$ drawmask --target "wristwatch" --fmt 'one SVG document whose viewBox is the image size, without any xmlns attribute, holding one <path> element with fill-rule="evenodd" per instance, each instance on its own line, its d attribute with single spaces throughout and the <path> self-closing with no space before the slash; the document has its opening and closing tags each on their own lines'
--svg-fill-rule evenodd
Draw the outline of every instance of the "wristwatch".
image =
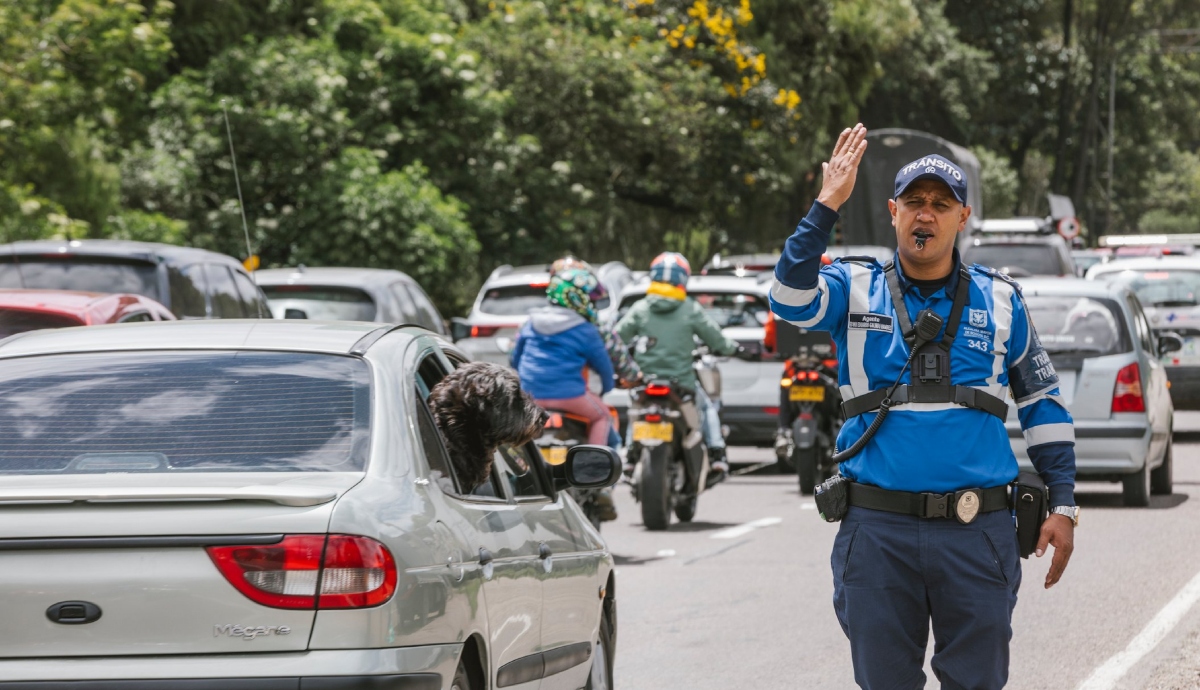
<svg viewBox="0 0 1200 690">
<path fill-rule="evenodd" d="M 1080 508 L 1077 506 L 1058 506 L 1051 508 L 1049 513 L 1063 515 L 1072 521 L 1073 525 L 1077 527 L 1079 523 Z"/>
</svg>

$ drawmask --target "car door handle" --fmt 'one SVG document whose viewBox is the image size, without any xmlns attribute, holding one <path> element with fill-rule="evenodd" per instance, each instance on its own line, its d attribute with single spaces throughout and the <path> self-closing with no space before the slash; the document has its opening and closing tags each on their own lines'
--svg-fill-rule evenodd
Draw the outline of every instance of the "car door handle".
<svg viewBox="0 0 1200 690">
<path fill-rule="evenodd" d="M 548 559 L 552 556 L 552 552 L 549 546 L 545 543 L 541 543 L 538 550 L 539 558 L 543 560 Z"/>
<path fill-rule="evenodd" d="M 478 561 L 481 566 L 485 566 L 493 562 L 494 558 L 492 553 L 487 548 L 479 548 L 479 559 Z"/>
</svg>

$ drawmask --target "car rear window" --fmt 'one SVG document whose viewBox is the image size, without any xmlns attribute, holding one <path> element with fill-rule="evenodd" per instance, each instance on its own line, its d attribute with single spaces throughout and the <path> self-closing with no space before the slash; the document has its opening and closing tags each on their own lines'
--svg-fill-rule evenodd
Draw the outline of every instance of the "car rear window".
<svg viewBox="0 0 1200 690">
<path fill-rule="evenodd" d="M 346 287 L 299 285 L 261 286 L 268 299 L 274 318 L 292 318 L 329 320 L 374 321 L 378 309 L 371 296 L 363 290 Z"/>
<path fill-rule="evenodd" d="M 1026 275 L 1064 275 L 1068 272 L 1062 263 L 1058 254 L 1052 246 L 1041 244 L 992 244 L 969 247 L 965 250 L 963 261 L 969 265 L 974 263 L 1004 271 L 1015 277 Z"/>
<path fill-rule="evenodd" d="M 0 339 L 17 334 L 35 330 L 79 326 L 84 324 L 78 319 L 63 315 L 44 313 L 15 309 L 0 308 Z"/>
<path fill-rule="evenodd" d="M 294 472 L 361 471 L 365 466 L 369 426 L 370 378 L 367 364 L 358 358 L 304 353 L 248 352 L 141 352 L 56 355 L 0 360 L 0 475 L 57 473 L 289 471 Z"/>
<path fill-rule="evenodd" d="M 132 293 L 163 301 L 159 291 L 157 266 L 144 262 L 71 255 L 53 256 L 37 256 L 0 257 L 0 288 L 27 289 L 54 289 L 112 293 Z"/>
<path fill-rule="evenodd" d="M 766 298 L 760 295 L 734 292 L 695 292 L 689 291 L 688 296 L 697 301 L 704 309 L 706 314 L 715 321 L 720 328 L 741 327 L 764 327 L 769 318 L 770 307 Z M 626 297 L 620 306 L 619 317 L 623 317 L 631 306 L 645 297 L 645 293 Z"/>
<path fill-rule="evenodd" d="M 1183 270 L 1142 269 L 1107 272 L 1094 276 L 1096 280 L 1124 284 L 1131 288 L 1145 306 L 1164 307 L 1184 307 L 1197 305 L 1197 297 L 1200 293 L 1200 271 Z"/>
<path fill-rule="evenodd" d="M 1048 296 L 1028 295 L 1024 298 L 1040 340 L 1048 353 L 1069 353 L 1086 357 L 1116 354 L 1130 351 L 1132 347 L 1123 312 L 1115 301 L 1111 299 L 1070 296 Z"/>
</svg>

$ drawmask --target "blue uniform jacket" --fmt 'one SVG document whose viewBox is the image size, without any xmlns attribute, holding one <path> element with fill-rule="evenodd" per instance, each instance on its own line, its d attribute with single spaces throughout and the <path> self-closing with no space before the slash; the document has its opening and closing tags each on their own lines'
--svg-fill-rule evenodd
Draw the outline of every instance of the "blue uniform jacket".
<svg viewBox="0 0 1200 690">
<path fill-rule="evenodd" d="M 1016 405 L 1032 463 L 1050 490 L 1051 506 L 1074 505 L 1075 460 L 1073 422 L 1059 394 L 1057 376 L 1033 329 L 1017 285 L 989 269 L 975 264 L 968 269 L 971 281 L 970 297 L 951 351 L 951 382 L 956 385 L 976 387 Z M 840 384 L 844 400 L 892 385 L 910 354 L 898 324 L 882 266 L 873 261 L 839 261 L 822 269 L 820 259 L 839 214 L 816 202 L 787 243 L 776 269 L 770 300 L 773 313 L 799 327 L 830 332 L 838 347 Z M 854 480 L 892 490 L 941 493 L 967 488 L 987 488 L 1011 483 L 1019 471 L 1003 421 L 988 413 L 950 403 L 904 404 L 893 408 L 874 438 L 860 453 L 841 464 L 841 473 Z M 906 280 L 895 259 L 910 320 L 922 309 L 932 308 L 947 321 L 959 279 L 958 251 L 950 283 L 927 298 Z M 847 448 L 862 436 L 877 413 L 871 412 L 848 419 L 838 436 L 838 448 Z M 900 381 L 910 383 L 910 371 Z"/>
<path fill-rule="evenodd" d="M 584 375 L 585 365 L 596 371 L 602 383 L 602 395 L 612 389 L 614 376 L 612 363 L 597 327 L 582 317 L 565 308 L 552 306 L 532 311 L 530 318 L 520 331 L 511 355 L 512 366 L 517 370 L 523 389 L 539 400 L 569 399 L 584 395 L 587 391 Z"/>
</svg>

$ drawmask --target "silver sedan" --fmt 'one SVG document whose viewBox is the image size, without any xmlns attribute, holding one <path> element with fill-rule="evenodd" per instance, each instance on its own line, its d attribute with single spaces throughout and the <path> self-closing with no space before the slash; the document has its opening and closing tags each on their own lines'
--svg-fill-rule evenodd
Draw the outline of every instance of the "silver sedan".
<svg viewBox="0 0 1200 690">
<path fill-rule="evenodd" d="M 479 488 L 461 485 L 425 402 L 431 388 L 465 357 L 446 341 L 418 328 L 330 322 L 183 321 L 28 333 L 0 343 L 0 680 L 83 690 L 217 687 L 267 689 L 379 688 L 480 690 L 496 687 L 572 690 L 610 687 L 616 624 L 613 557 L 562 486 L 609 486 L 620 474 L 613 452 L 586 446 L 553 476 L 532 446 L 499 449 L 491 479 Z"/>
<path fill-rule="evenodd" d="M 1161 356 L 1182 347 L 1177 335 L 1153 333 L 1136 295 L 1123 285 L 1073 279 L 1025 279 L 1020 281 L 1029 312 L 1046 351 L 1059 376 L 1062 396 L 1074 419 L 1078 479 L 1121 481 L 1126 506 L 1147 506 L 1151 495 L 1172 493 L 1172 404 Z M 1029 467 L 1025 440 L 1019 424 L 1017 406 L 1010 404 L 1007 425 L 1013 450 L 1023 467 Z"/>
</svg>

